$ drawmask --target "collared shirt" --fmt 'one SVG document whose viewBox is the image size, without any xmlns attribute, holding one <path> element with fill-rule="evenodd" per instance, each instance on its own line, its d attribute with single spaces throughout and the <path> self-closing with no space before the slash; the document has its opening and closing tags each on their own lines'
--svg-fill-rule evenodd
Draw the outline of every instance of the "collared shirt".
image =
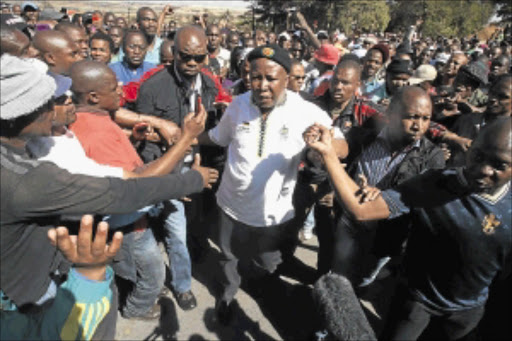
<svg viewBox="0 0 512 341">
<path fill-rule="evenodd" d="M 209 132 L 210 138 L 220 146 L 228 147 L 228 154 L 221 183 L 217 193 L 218 205 L 230 216 L 236 220 L 251 226 L 270 226 L 283 223 L 293 218 L 294 214 L 292 196 L 296 183 L 298 166 L 301 160 L 301 154 L 305 146 L 302 134 L 308 127 L 316 122 L 328 127 L 333 124 L 327 114 L 313 104 L 302 99 L 300 95 L 286 90 L 286 99 L 283 104 L 275 107 L 266 120 L 262 120 L 260 109 L 251 102 L 252 92 L 250 91 L 235 98 L 227 109 L 218 125 Z M 335 138 L 344 138 L 340 131 L 336 129 Z"/>
<path fill-rule="evenodd" d="M 194 112 L 196 107 L 197 95 L 203 96 L 202 95 L 201 93 L 202 81 L 200 73 L 198 73 L 194 82 L 194 86 L 189 93 L 189 98 L 188 98 L 190 106 L 189 107 L 190 112 Z M 177 69 L 176 63 L 173 63 L 174 70 L 176 77 L 180 83 L 186 84 L 189 83 L 185 81 L 182 77 L 180 73 Z"/>
<path fill-rule="evenodd" d="M 148 71 L 156 67 L 155 64 L 144 61 L 138 68 L 134 69 L 130 68 L 125 61 L 109 64 L 109 66 L 113 71 L 116 75 L 118 81 L 124 83 L 122 84 L 127 84 L 133 81 L 137 81 Z"/>
<path fill-rule="evenodd" d="M 444 312 L 465 310 L 481 306 L 487 301 L 489 287 L 499 271 L 503 269 L 511 252 L 511 228 L 512 214 L 510 181 L 493 195 L 471 193 L 461 168 L 444 170 L 431 170 L 409 180 L 396 188 L 383 191 L 381 195 L 386 202 L 389 209 L 391 219 L 407 214 L 413 223 L 406 252 L 405 263 L 408 285 L 415 299 L 432 309 Z"/>
<path fill-rule="evenodd" d="M 155 65 L 159 65 L 161 61 L 160 60 L 160 49 L 162 42 L 163 44 L 163 39 L 155 36 L 154 41 L 153 48 L 150 50 L 148 49 L 145 56 L 144 61 Z M 119 61 L 122 61 L 125 55 L 123 50 L 121 46 L 118 55 Z"/>
<path fill-rule="evenodd" d="M 379 134 L 373 143 L 363 150 L 358 160 L 356 168 L 357 175 L 360 174 L 365 175 L 370 186 L 375 186 L 382 189 L 389 188 L 391 184 L 395 171 L 402 162 L 409 151 L 410 151 L 414 148 L 418 148 L 420 144 L 420 140 L 418 140 L 397 152 L 393 153 L 390 149 L 389 142 L 389 128 L 384 128 Z"/>
</svg>

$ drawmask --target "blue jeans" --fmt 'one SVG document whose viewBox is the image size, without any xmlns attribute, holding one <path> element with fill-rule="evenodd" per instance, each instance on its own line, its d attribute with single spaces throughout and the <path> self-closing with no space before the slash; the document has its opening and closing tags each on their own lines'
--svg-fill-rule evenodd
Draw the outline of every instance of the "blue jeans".
<svg viewBox="0 0 512 341">
<path fill-rule="evenodd" d="M 184 205 L 181 201 L 172 199 L 168 203 L 170 206 L 170 213 L 165 217 L 164 230 L 166 248 L 169 259 L 169 265 L 172 278 L 171 283 L 172 289 L 177 293 L 183 293 L 191 290 L 191 261 L 187 245 L 187 224 Z"/>
<path fill-rule="evenodd" d="M 165 268 L 161 257 L 161 253 L 151 229 L 148 228 L 142 231 L 134 231 L 124 235 L 123 244 L 129 248 L 135 266 L 136 274 L 136 281 L 133 289 L 128 296 L 126 300 L 126 304 L 123 309 L 123 314 L 126 318 L 144 315 L 155 303 L 164 283 L 165 277 Z"/>
</svg>

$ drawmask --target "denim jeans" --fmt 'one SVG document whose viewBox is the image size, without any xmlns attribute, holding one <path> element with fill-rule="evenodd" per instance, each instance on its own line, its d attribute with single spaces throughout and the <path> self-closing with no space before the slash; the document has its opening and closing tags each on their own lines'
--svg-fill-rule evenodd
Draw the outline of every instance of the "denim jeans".
<svg viewBox="0 0 512 341">
<path fill-rule="evenodd" d="M 187 220 L 186 220 L 184 204 L 178 200 L 169 200 L 169 210 L 165 210 L 170 213 L 165 217 L 164 230 L 166 248 L 169 259 L 169 265 L 172 278 L 171 283 L 172 289 L 177 293 L 183 293 L 191 290 L 191 261 L 187 245 Z"/>
<path fill-rule="evenodd" d="M 123 315 L 128 318 L 143 315 L 151 309 L 163 287 L 165 276 L 165 270 L 160 251 L 151 229 L 148 228 L 142 231 L 135 231 L 125 234 L 123 244 L 129 247 L 137 273 L 134 287 L 126 299 L 126 304 L 123 309 Z"/>
</svg>

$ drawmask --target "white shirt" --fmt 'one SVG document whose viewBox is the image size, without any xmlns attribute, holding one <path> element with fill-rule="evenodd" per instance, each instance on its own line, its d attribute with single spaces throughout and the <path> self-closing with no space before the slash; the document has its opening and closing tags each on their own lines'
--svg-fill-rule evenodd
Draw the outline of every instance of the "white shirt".
<svg viewBox="0 0 512 341">
<path fill-rule="evenodd" d="M 286 90 L 287 98 L 284 104 L 276 107 L 268 116 L 266 123 L 262 122 L 260 110 L 251 101 L 252 91 L 236 97 L 227 109 L 218 125 L 209 132 L 209 136 L 215 143 L 228 148 L 226 162 L 222 179 L 217 195 L 217 202 L 224 212 L 236 220 L 251 226 L 270 226 L 283 223 L 295 217 L 292 202 L 292 197 L 296 182 L 298 169 L 305 143 L 302 134 L 308 127 L 317 122 L 325 126 L 332 126 L 332 121 L 327 114 L 315 105 L 302 99 L 299 94 Z M 338 130 L 335 138 L 343 138 L 342 132 Z"/>
<path fill-rule="evenodd" d="M 229 69 L 230 65 L 231 52 L 228 50 L 221 47 L 219 52 L 217 56 L 216 56 L 218 60 L 221 65 L 221 67 L 225 67 Z"/>
<path fill-rule="evenodd" d="M 27 144 L 28 151 L 38 160 L 51 162 L 73 174 L 79 174 L 100 177 L 110 177 L 123 178 L 123 169 L 118 167 L 113 167 L 99 164 L 87 157 L 83 148 L 79 141 L 71 131 L 67 130 L 66 134 L 60 136 L 40 137 L 32 138 Z"/>
</svg>

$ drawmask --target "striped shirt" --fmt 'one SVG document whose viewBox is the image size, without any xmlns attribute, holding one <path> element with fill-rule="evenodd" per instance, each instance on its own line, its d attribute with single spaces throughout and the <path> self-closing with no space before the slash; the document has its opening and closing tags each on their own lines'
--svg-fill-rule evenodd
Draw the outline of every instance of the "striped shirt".
<svg viewBox="0 0 512 341">
<path fill-rule="evenodd" d="M 390 149 L 389 142 L 389 130 L 386 128 L 382 130 L 373 143 L 363 150 L 356 164 L 356 176 L 363 174 L 367 178 L 369 186 L 375 186 L 382 189 L 386 189 L 390 187 L 393 176 L 398 167 L 404 159 L 408 152 L 409 152 L 414 148 L 418 148 L 420 144 L 420 140 L 414 142 L 414 143 L 407 146 L 398 152 L 393 153 Z"/>
</svg>

